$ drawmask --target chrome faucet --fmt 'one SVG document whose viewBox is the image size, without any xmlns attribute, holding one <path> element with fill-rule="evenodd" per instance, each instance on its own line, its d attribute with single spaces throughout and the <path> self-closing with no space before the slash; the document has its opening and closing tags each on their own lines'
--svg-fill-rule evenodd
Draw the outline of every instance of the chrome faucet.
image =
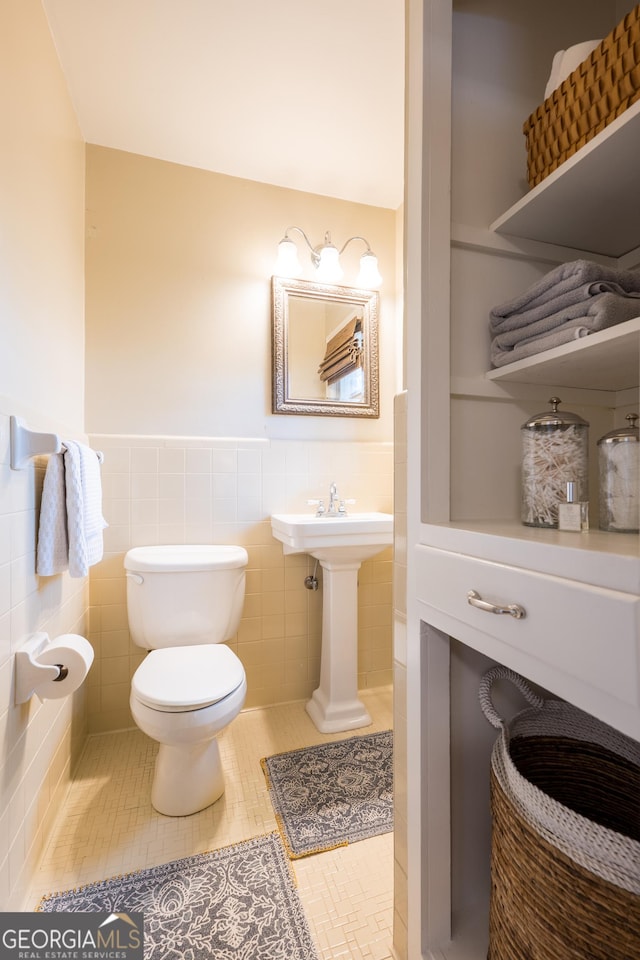
<svg viewBox="0 0 640 960">
<path fill-rule="evenodd" d="M 316 517 L 324 516 L 329 517 L 343 517 L 347 516 L 346 503 L 352 504 L 357 501 L 353 500 L 338 499 L 337 486 L 335 482 L 331 482 L 329 492 L 329 503 L 327 508 L 323 499 L 311 499 L 307 500 L 307 504 L 317 506 Z"/>
<path fill-rule="evenodd" d="M 329 506 L 327 512 L 327 516 L 342 517 L 347 517 L 346 503 L 355 503 L 355 500 L 351 500 L 339 499 L 337 489 L 336 483 L 332 482 L 330 486 L 330 491 Z"/>
<path fill-rule="evenodd" d="M 337 487 L 335 482 L 330 483 L 328 515 L 330 516 L 334 516 L 338 514 L 337 498 Z"/>
</svg>

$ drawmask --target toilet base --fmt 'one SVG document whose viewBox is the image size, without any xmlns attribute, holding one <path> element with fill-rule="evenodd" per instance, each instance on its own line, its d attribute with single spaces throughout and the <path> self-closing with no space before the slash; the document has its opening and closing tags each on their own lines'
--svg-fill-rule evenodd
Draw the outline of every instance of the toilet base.
<svg viewBox="0 0 640 960">
<path fill-rule="evenodd" d="M 202 810 L 220 798 L 224 791 L 224 778 L 217 739 L 198 743 L 189 746 L 182 744 L 175 746 L 161 743 L 157 757 L 151 795 L 152 806 L 160 813 L 169 816 L 187 816 Z"/>
</svg>

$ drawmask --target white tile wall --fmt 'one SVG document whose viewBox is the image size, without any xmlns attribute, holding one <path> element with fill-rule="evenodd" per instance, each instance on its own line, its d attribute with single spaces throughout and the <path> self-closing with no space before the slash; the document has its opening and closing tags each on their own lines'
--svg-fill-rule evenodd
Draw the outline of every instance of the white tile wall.
<svg viewBox="0 0 640 960">
<path fill-rule="evenodd" d="M 90 727 L 95 732 L 132 726 L 128 703 L 131 676 L 144 654 L 130 642 L 127 626 L 125 582 L 122 563 L 125 550 L 134 545 L 188 542 L 239 543 L 249 552 L 245 603 L 239 632 L 230 644 L 244 664 L 248 680 L 247 707 L 308 698 L 319 680 L 322 591 L 309 592 L 302 583 L 316 562 L 304 554 L 284 557 L 280 543 L 272 538 L 269 520 L 271 513 L 312 511 L 306 500 L 327 496 L 331 481 L 337 481 L 340 496 L 358 501 L 351 509 L 393 511 L 393 444 L 372 443 L 107 436 L 91 436 L 91 444 L 104 452 L 103 476 L 104 514 L 110 525 L 105 532 L 105 560 L 91 571 L 91 638 L 98 656 L 91 678 Z M 359 594 L 359 687 L 374 687 L 392 682 L 392 552 L 390 548 L 361 567 Z"/>
<path fill-rule="evenodd" d="M 88 579 L 72 580 L 66 575 L 41 579 L 35 575 L 36 531 L 45 460 L 40 457 L 23 470 L 13 471 L 10 467 L 9 415 L 20 411 L 0 409 L 0 741 L 2 748 L 0 759 L 0 909 L 20 909 L 55 813 L 63 797 L 86 734 L 86 685 L 68 699 L 43 702 L 34 697 L 26 704 L 14 704 L 14 653 L 32 633 L 43 631 L 54 637 L 67 632 L 87 635 Z"/>
</svg>

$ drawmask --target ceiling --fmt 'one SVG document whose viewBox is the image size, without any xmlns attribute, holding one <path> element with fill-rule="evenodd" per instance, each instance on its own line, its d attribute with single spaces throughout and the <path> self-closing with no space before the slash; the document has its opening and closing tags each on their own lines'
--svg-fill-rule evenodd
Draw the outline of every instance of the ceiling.
<svg viewBox="0 0 640 960">
<path fill-rule="evenodd" d="M 42 0 L 83 135 L 87 142 L 247 179 L 396 210 L 403 200 L 404 0 L 215 0 Z"/>
</svg>

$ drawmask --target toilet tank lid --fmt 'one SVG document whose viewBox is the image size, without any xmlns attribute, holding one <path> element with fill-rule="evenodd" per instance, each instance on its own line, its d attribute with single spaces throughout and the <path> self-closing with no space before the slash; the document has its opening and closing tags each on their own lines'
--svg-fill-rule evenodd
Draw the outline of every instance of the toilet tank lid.
<svg viewBox="0 0 640 960">
<path fill-rule="evenodd" d="M 232 545 L 196 544 L 191 545 L 179 544 L 134 547 L 127 552 L 124 559 L 125 570 L 139 572 L 184 572 L 239 568 L 247 566 L 249 556 L 243 547 Z"/>
</svg>

